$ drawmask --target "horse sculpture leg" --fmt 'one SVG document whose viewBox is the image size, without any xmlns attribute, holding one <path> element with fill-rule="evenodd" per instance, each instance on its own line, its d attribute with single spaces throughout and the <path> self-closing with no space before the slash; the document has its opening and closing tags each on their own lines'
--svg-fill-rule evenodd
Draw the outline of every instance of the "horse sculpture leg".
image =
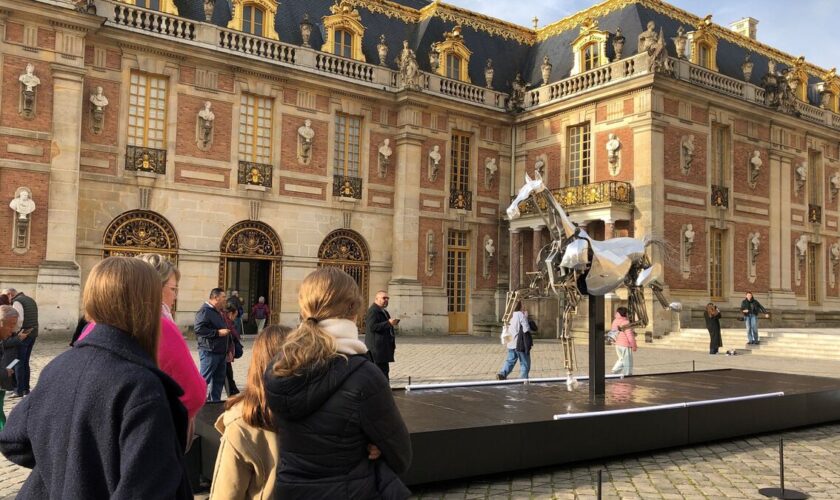
<svg viewBox="0 0 840 500">
<path fill-rule="evenodd" d="M 572 327 L 573 321 L 581 295 L 576 284 L 575 273 L 569 273 L 562 285 L 562 288 L 565 293 L 565 302 L 563 314 L 563 330 L 560 338 L 563 351 L 564 361 L 564 365 L 567 375 L 566 386 L 567 384 L 567 390 L 571 391 L 577 388 L 579 384 L 574 375 L 577 368 L 576 354 L 572 332 Z"/>
</svg>

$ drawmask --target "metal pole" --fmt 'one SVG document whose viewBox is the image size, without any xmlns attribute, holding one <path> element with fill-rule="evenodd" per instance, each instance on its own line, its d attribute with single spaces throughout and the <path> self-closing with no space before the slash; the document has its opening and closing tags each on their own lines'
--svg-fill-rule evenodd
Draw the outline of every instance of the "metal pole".
<svg viewBox="0 0 840 500">
<path fill-rule="evenodd" d="M 695 360 L 692 360 L 692 372 L 695 372 L 696 370 Z"/>
<path fill-rule="evenodd" d="M 783 438 L 780 437 L 779 444 L 780 466 L 780 478 L 781 498 L 784 499 L 785 497 L 784 471 L 784 463 L 783 442 Z"/>
<path fill-rule="evenodd" d="M 591 402 L 603 402 L 605 394 L 605 346 L 604 335 L 605 323 L 604 319 L 605 303 L 603 296 L 598 296 L 588 295 L 589 323 L 589 393 Z"/>
<path fill-rule="evenodd" d="M 602 471 L 603 470 L 599 469 L 597 475 L 597 500 L 602 500 Z"/>
</svg>

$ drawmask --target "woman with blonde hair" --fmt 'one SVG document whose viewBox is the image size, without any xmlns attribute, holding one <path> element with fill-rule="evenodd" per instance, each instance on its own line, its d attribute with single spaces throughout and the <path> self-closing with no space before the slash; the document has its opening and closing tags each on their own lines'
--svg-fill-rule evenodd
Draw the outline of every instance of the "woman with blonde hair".
<svg viewBox="0 0 840 500">
<path fill-rule="evenodd" d="M 23 499 L 64 498 L 193 498 L 183 462 L 186 442 L 187 414 L 177 397 L 182 393 L 177 384 L 158 368 L 157 357 L 160 331 L 161 287 L 158 275 L 150 265 L 135 258 L 109 257 L 94 266 L 87 278 L 83 295 L 85 316 L 96 324 L 86 338 L 55 358 L 43 370 L 36 388 L 15 407 L 0 438 L 0 451 L 12 462 L 32 470 L 17 497 Z"/>
<path fill-rule="evenodd" d="M 276 482 L 277 498 L 407 498 L 411 493 L 397 476 L 408 468 L 411 458 L 409 434 L 397 408 L 387 380 L 381 370 L 371 362 L 364 344 L 358 340 L 358 330 L 355 321 L 363 305 L 358 287 L 352 277 L 337 267 L 323 267 L 308 275 L 300 285 L 299 305 L 302 322 L 287 338 L 278 357 L 265 374 L 268 404 L 277 420 L 281 449 Z"/>
<path fill-rule="evenodd" d="M 264 376 L 273 359 L 280 351 L 285 338 L 292 329 L 283 326 L 269 325 L 258 335 L 253 345 L 252 357 L 247 376 L 247 385 L 243 391 L 227 400 L 225 404 L 226 411 L 217 419 L 215 426 L 222 436 L 216 460 L 210 495 L 214 500 L 235 499 L 274 499 L 276 464 L 280 454 L 272 413 L 266 404 Z"/>
</svg>

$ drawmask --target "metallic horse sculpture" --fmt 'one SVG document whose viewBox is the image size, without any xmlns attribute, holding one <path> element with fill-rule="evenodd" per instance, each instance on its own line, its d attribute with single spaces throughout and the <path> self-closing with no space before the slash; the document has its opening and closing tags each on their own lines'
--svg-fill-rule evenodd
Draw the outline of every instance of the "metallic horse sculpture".
<svg viewBox="0 0 840 500">
<path fill-rule="evenodd" d="M 513 220 L 520 216 L 518 205 L 530 197 L 550 231 L 552 242 L 541 249 L 535 272 L 529 273 L 529 287 L 508 291 L 505 309 L 502 319 L 503 328 L 507 328 L 515 304 L 521 300 L 547 298 L 551 296 L 562 296 L 564 300 L 560 338 L 563 350 L 568 390 L 573 390 L 578 384 L 573 374 L 577 366 L 571 327 L 582 294 L 604 295 L 624 285 L 628 290 L 629 328 L 646 326 L 649 321 L 644 299 L 644 287 L 648 286 L 664 309 L 681 310 L 681 304 L 675 302 L 669 304 L 663 293 L 663 286 L 658 280 L 661 274 L 661 264 L 652 265 L 646 253 L 646 247 L 655 242 L 622 237 L 601 241 L 594 240 L 581 228 L 572 223 L 559 203 L 545 186 L 538 171 L 533 180 L 525 173 L 525 184 L 507 209 L 508 219 Z"/>
</svg>

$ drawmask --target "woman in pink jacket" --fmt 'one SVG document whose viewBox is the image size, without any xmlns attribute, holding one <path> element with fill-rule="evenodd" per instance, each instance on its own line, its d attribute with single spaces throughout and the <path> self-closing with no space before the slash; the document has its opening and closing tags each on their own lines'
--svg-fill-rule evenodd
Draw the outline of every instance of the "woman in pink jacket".
<svg viewBox="0 0 840 500">
<path fill-rule="evenodd" d="M 161 279 L 162 288 L 161 330 L 157 355 L 158 367 L 175 381 L 185 393 L 179 398 L 187 411 L 191 430 L 193 420 L 203 405 L 206 399 L 206 383 L 200 374 L 193 359 L 186 341 L 172 318 L 171 309 L 174 305 L 177 295 L 180 273 L 174 265 L 159 254 L 140 254 L 138 258 L 150 264 L 158 273 Z M 79 340 L 85 337 L 96 326 L 92 323 L 86 327 Z"/>
<path fill-rule="evenodd" d="M 633 354 L 637 349 L 635 334 L 632 328 L 627 328 L 630 322 L 628 316 L 629 312 L 626 307 L 618 307 L 615 313 L 611 329 L 619 331 L 615 341 L 615 346 L 618 359 L 612 369 L 613 373 L 622 373 L 622 375 L 632 375 L 633 363 Z"/>
</svg>

